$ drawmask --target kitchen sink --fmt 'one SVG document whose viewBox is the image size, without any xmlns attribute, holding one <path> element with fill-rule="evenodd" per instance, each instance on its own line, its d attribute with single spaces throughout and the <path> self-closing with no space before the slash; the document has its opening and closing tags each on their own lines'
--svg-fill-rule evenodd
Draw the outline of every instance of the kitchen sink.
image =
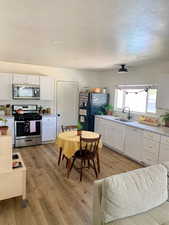
<svg viewBox="0 0 169 225">
<path fill-rule="evenodd" d="M 121 118 L 116 118 L 115 120 L 123 122 L 132 122 L 132 121 L 127 119 Z"/>
</svg>

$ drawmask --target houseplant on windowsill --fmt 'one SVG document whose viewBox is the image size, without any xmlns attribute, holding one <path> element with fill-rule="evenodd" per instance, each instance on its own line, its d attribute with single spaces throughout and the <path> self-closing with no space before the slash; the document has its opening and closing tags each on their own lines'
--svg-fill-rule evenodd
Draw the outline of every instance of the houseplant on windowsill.
<svg viewBox="0 0 169 225">
<path fill-rule="evenodd" d="M 164 115 L 159 116 L 163 119 L 161 120 L 164 121 L 166 127 L 169 127 L 169 113 L 165 113 L 165 115 Z"/>
<path fill-rule="evenodd" d="M 78 121 L 77 128 L 77 135 L 80 136 L 81 134 L 82 128 L 83 128 L 82 124 Z"/>
<path fill-rule="evenodd" d="M 0 123 L 1 121 L 3 125 L 0 126 L 0 129 L 1 135 L 7 135 L 8 127 L 6 124 L 7 122 L 7 120 L 3 118 L 0 118 Z"/>
</svg>

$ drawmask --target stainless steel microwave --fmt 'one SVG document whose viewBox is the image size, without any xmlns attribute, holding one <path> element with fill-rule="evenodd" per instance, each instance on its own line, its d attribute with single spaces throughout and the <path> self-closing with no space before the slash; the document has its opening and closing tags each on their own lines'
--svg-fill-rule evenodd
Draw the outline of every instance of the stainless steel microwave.
<svg viewBox="0 0 169 225">
<path fill-rule="evenodd" d="M 40 86 L 38 85 L 30 85 L 24 84 L 22 85 L 18 84 L 14 84 L 13 87 L 13 99 L 17 99 L 17 100 L 21 99 L 34 100 L 40 100 Z"/>
</svg>

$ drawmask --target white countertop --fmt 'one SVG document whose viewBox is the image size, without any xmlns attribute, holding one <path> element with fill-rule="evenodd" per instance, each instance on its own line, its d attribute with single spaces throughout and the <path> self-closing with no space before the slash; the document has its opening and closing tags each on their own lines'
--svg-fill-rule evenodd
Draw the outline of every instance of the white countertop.
<svg viewBox="0 0 169 225">
<path fill-rule="evenodd" d="M 44 117 L 56 117 L 56 114 L 41 114 L 43 118 Z"/>
<path fill-rule="evenodd" d="M 140 122 L 135 121 L 125 122 L 117 120 L 118 117 L 116 117 L 105 115 L 96 115 L 96 117 L 104 119 L 113 121 L 114 122 L 122 124 L 130 127 L 134 127 L 140 129 L 149 131 L 162 135 L 169 136 L 169 128 L 160 126 L 158 127 L 151 126 L 139 123 Z"/>
</svg>

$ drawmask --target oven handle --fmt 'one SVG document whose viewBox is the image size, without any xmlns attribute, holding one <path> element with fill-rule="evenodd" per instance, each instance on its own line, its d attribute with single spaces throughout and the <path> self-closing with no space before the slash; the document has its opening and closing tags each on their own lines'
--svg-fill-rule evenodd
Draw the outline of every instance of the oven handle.
<svg viewBox="0 0 169 225">
<path fill-rule="evenodd" d="M 31 120 L 28 120 L 24 121 L 15 121 L 15 124 L 20 123 L 30 122 Z M 41 122 L 43 120 L 32 120 L 32 121 Z"/>
</svg>

